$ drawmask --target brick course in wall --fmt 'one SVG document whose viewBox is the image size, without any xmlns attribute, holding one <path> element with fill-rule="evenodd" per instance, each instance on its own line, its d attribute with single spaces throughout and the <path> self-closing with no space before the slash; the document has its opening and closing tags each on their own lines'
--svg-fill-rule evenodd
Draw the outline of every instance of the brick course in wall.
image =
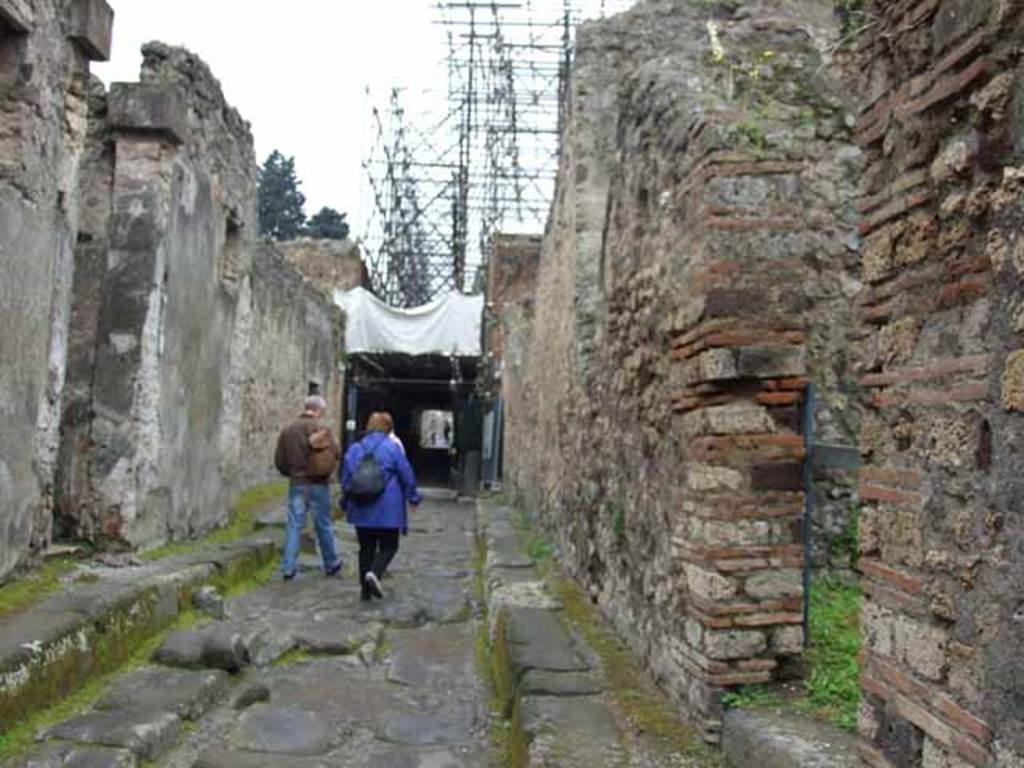
<svg viewBox="0 0 1024 768">
<path fill-rule="evenodd" d="M 869 90 L 856 130 L 869 162 L 859 190 L 865 290 L 858 300 L 863 334 L 860 352 L 866 410 L 861 444 L 866 463 L 861 479 L 863 568 L 867 600 L 863 611 L 862 706 L 860 721 L 865 763 L 874 766 L 1024 766 L 1024 675 L 1018 658 L 1024 645 L 1024 523 L 1021 514 L 1021 349 L 1020 294 L 1024 128 L 1020 44 L 1024 34 L 1020 3 L 983 0 L 908 0 L 868 3 L 869 25 L 858 38 L 858 52 Z"/>
<path fill-rule="evenodd" d="M 839 34 L 830 11 L 819 17 L 811 6 L 714 15 L 714 46 L 707 10 L 688 3 L 652 2 L 618 18 L 580 30 L 556 201 L 542 250 L 534 312 L 511 313 L 503 387 L 508 406 L 507 479 L 560 544 L 569 566 L 668 690 L 715 740 L 722 712 L 721 695 L 728 687 L 773 680 L 785 660 L 802 651 L 802 534 L 804 441 L 799 429 L 804 388 L 813 379 L 823 394 L 816 420 L 821 434 L 835 442 L 853 442 L 858 418 L 846 355 L 858 311 L 856 182 L 862 155 L 851 143 L 851 116 L 808 28 L 820 23 L 825 38 Z"/>
</svg>

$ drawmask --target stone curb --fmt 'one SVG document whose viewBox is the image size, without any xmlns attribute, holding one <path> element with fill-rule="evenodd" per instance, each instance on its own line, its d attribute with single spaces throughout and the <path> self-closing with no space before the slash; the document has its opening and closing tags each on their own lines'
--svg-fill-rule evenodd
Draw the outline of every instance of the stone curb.
<svg viewBox="0 0 1024 768">
<path fill-rule="evenodd" d="M 723 723 L 722 744 L 724 753 L 733 768 L 859 768 L 861 764 L 857 755 L 856 737 L 833 726 L 792 713 L 773 710 L 753 710 L 733 709 L 726 713 Z"/>
<path fill-rule="evenodd" d="M 93 678 L 116 669 L 144 642 L 169 626 L 191 603 L 192 590 L 218 576 L 229 581 L 244 579 L 277 556 L 277 542 L 259 535 L 202 550 L 86 584 L 75 583 L 38 605 L 0 620 L 0 732 L 6 731 L 27 716 L 66 697 Z M 139 578 L 130 580 L 124 576 L 137 574 Z"/>
<path fill-rule="evenodd" d="M 479 501 L 477 507 L 477 533 L 484 556 L 483 569 L 484 598 L 487 606 L 489 638 L 493 653 L 492 676 L 504 714 L 511 721 L 509 764 L 515 768 L 566 768 L 620 765 L 622 757 L 614 716 L 600 696 L 600 685 L 562 619 L 563 604 L 549 593 L 532 560 L 525 556 L 515 521 L 516 510 Z"/>
</svg>

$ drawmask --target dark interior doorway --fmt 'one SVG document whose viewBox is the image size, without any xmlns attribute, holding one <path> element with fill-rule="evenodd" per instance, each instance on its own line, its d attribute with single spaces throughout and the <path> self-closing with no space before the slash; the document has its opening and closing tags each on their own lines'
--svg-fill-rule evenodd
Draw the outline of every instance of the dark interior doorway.
<svg viewBox="0 0 1024 768">
<path fill-rule="evenodd" d="M 394 420 L 396 433 L 402 441 L 421 486 L 463 487 L 467 451 L 480 440 L 460 416 L 475 399 L 474 392 L 478 357 L 454 358 L 436 355 L 415 356 L 395 354 L 360 354 L 349 357 L 346 379 L 347 428 L 346 444 L 362 438 L 369 415 L 376 411 L 388 411 Z"/>
</svg>

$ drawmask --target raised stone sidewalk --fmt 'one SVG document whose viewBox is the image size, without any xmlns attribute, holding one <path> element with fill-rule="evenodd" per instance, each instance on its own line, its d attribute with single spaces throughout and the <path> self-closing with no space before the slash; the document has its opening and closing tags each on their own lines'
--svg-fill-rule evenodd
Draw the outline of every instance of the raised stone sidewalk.
<svg viewBox="0 0 1024 768">
<path fill-rule="evenodd" d="M 115 669 L 136 651 L 139 644 L 171 625 L 190 604 L 193 591 L 212 581 L 240 580 L 271 561 L 276 555 L 278 543 L 267 535 L 254 535 L 234 543 L 203 548 L 195 553 L 136 567 L 86 569 L 78 573 L 78 579 L 35 607 L 0 618 L 0 733 L 34 711 L 61 700 L 94 677 Z"/>
<path fill-rule="evenodd" d="M 484 501 L 479 504 L 479 531 L 482 550 L 493 681 L 502 713 L 511 718 L 507 763 L 514 768 L 581 768 L 722 766 L 719 756 L 698 747 L 674 752 L 654 743 L 642 722 L 623 709 L 615 691 L 606 690 L 606 667 L 609 663 L 575 630 L 571 617 L 534 561 L 524 553 L 524 532 L 514 508 Z M 701 739 L 679 720 L 670 726 L 672 743 L 697 745 Z M 639 710 L 651 708 L 651 702 L 637 702 Z M 659 698 L 649 689 L 644 696 Z M 671 704 L 660 700 L 661 706 L 672 709 Z"/>
</svg>

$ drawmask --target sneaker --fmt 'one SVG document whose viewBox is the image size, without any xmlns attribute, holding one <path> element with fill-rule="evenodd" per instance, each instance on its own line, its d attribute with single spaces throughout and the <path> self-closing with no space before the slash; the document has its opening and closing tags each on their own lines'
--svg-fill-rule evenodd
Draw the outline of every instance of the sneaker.
<svg viewBox="0 0 1024 768">
<path fill-rule="evenodd" d="M 343 564 L 340 558 L 336 565 L 330 568 L 326 569 L 325 574 L 327 578 L 332 577 L 336 575 L 341 571 Z"/>
<path fill-rule="evenodd" d="M 294 579 L 296 575 L 296 572 L 292 572 L 290 573 L 284 573 L 283 576 L 283 580 L 285 581 L 289 581 Z"/>
<path fill-rule="evenodd" d="M 380 599 L 383 598 L 383 593 L 378 579 L 375 573 L 369 570 L 364 577 L 364 582 L 369 592 L 374 596 Z"/>
</svg>

